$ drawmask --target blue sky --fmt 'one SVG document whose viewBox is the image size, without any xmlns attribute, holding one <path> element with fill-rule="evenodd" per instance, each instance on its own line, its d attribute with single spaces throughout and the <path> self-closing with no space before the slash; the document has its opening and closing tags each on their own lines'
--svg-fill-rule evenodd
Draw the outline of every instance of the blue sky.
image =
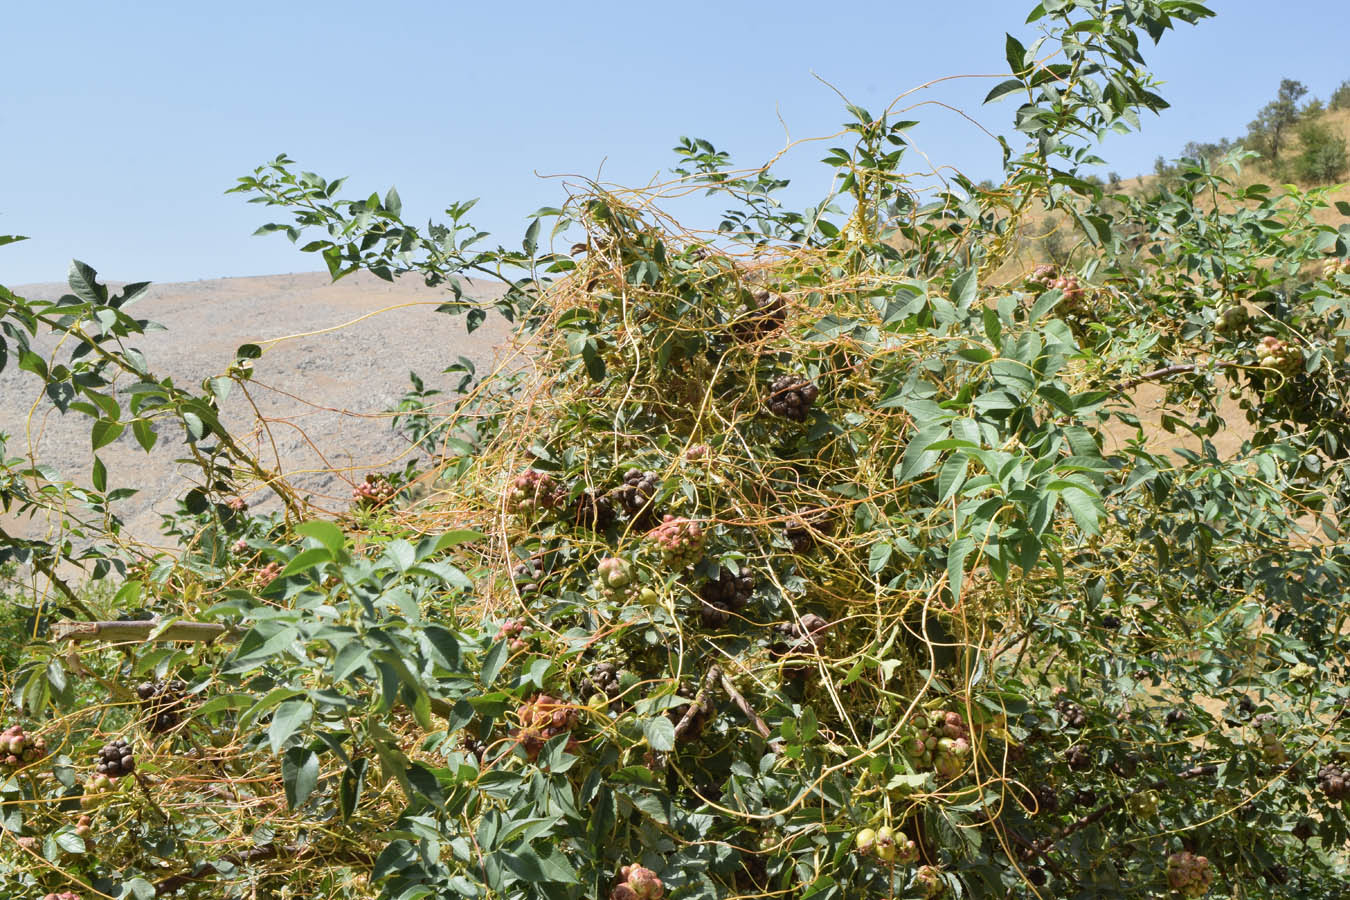
<svg viewBox="0 0 1350 900">
<path fill-rule="evenodd" d="M 235 179 L 281 151 L 326 176 L 346 175 L 360 194 L 397 185 L 408 213 L 424 220 L 453 200 L 481 197 L 473 222 L 514 246 L 529 211 L 561 201 L 559 184 L 540 174 L 582 173 L 625 184 L 642 183 L 669 168 L 679 135 L 706 137 L 744 163 L 760 163 L 784 144 L 783 119 L 794 138 L 830 134 L 844 118 L 839 99 L 818 75 L 865 107 L 882 109 L 895 95 L 938 76 L 1001 71 L 1005 30 L 1024 35 L 1029 0 L 797 2 L 541 2 L 487 3 L 326 0 L 114 3 L 47 0 L 5 9 L 4 88 L 0 95 L 0 233 L 23 233 L 34 239 L 0 250 L 0 284 L 62 279 L 72 256 L 88 261 L 109 278 L 164 281 L 313 270 L 321 266 L 279 236 L 251 237 L 268 212 L 222 193 Z M 1154 156 L 1175 154 L 1187 140 L 1237 135 L 1286 76 L 1302 80 L 1323 97 L 1350 75 L 1343 27 L 1322 0 L 1217 0 L 1218 18 L 1178 32 L 1147 53 L 1174 109 L 1146 121 L 1144 134 L 1112 139 L 1104 149 L 1113 169 L 1126 176 L 1151 170 Z M 956 165 L 977 179 L 997 174 L 998 148 L 957 116 L 931 106 L 917 111 L 916 146 L 937 162 Z M 1011 104 L 978 107 L 990 81 L 956 81 L 921 95 L 961 106 L 996 132 L 1010 133 Z M 818 146 L 805 147 L 783 169 L 806 198 L 829 183 Z"/>
</svg>

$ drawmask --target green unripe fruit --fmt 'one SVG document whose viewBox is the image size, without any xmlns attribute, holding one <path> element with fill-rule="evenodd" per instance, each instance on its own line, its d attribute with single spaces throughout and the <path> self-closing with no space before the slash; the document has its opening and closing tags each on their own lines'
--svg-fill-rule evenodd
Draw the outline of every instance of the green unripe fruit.
<svg viewBox="0 0 1350 900">
<path fill-rule="evenodd" d="M 876 842 L 877 834 L 875 830 L 871 828 L 863 828 L 857 834 L 855 838 L 855 848 L 859 853 L 866 854 L 872 850 Z"/>
<path fill-rule="evenodd" d="M 894 861 L 896 857 L 896 847 L 894 834 L 890 826 L 884 826 L 876 831 L 875 844 L 875 854 L 881 861 L 889 863 Z"/>
</svg>

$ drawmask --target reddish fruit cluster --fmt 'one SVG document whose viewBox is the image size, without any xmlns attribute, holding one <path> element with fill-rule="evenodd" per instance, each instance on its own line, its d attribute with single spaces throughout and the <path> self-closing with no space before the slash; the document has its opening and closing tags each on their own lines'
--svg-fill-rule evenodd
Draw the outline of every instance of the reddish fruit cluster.
<svg viewBox="0 0 1350 900">
<path fill-rule="evenodd" d="M 244 554 L 249 548 L 247 540 L 243 538 L 240 538 L 231 545 L 231 551 L 236 554 Z"/>
<path fill-rule="evenodd" d="M 1083 728 L 1087 723 L 1086 711 L 1079 705 L 1068 700 L 1060 700 L 1055 705 L 1055 710 L 1060 716 L 1065 725 L 1072 728 Z"/>
<path fill-rule="evenodd" d="M 1047 287 L 1052 290 L 1057 289 L 1061 291 L 1067 304 L 1071 307 L 1081 299 L 1084 292 L 1081 284 L 1077 276 L 1073 274 L 1063 274 L 1049 282 Z"/>
<path fill-rule="evenodd" d="M 611 900 L 660 900 L 664 894 L 664 885 L 655 872 L 640 865 L 625 865 L 620 871 L 617 883 L 611 894 Z"/>
<path fill-rule="evenodd" d="M 1286 751 L 1278 736 L 1278 721 L 1273 714 L 1268 713 L 1255 716 L 1252 720 L 1252 726 L 1256 729 L 1258 738 L 1256 749 L 1264 761 L 1273 765 L 1283 764 L 1287 759 Z"/>
<path fill-rule="evenodd" d="M 273 560 L 254 573 L 253 580 L 255 587 L 263 587 L 273 581 L 281 574 L 283 567 L 281 563 Z"/>
<path fill-rule="evenodd" d="M 235 496 L 230 498 L 226 502 L 226 506 L 231 510 L 235 512 L 245 512 L 248 508 L 248 503 L 241 497 Z"/>
<path fill-rule="evenodd" d="M 76 824 L 73 830 L 76 835 L 82 838 L 88 837 L 92 831 L 92 823 L 89 815 L 81 815 L 78 819 Z"/>
<path fill-rule="evenodd" d="M 46 756 L 48 748 L 44 737 L 27 735 L 21 725 L 12 725 L 0 733 L 0 765 L 10 768 L 14 768 L 31 763 Z"/>
<path fill-rule="evenodd" d="M 531 760 L 536 759 L 547 740 L 574 729 L 577 718 L 577 710 L 562 700 L 545 694 L 539 694 L 520 706 L 516 713 L 520 726 L 514 734 Z"/>
<path fill-rule="evenodd" d="M 1027 279 L 1028 284 L 1038 287 L 1045 288 L 1054 280 L 1058 277 L 1058 267 L 1052 264 L 1040 264 L 1035 267 L 1032 273 Z"/>
<path fill-rule="evenodd" d="M 1262 337 L 1258 350 L 1260 366 L 1276 370 L 1287 375 L 1296 374 L 1302 366 L 1303 358 L 1301 350 L 1285 341 L 1270 336 Z"/>
<path fill-rule="evenodd" d="M 920 890 L 925 898 L 932 898 L 941 895 L 945 889 L 945 883 L 941 876 L 941 870 L 934 866 L 925 865 L 916 870 L 914 877 L 916 885 Z"/>
<path fill-rule="evenodd" d="M 1201 897 L 1209 890 L 1214 876 L 1209 860 L 1204 856 L 1194 855 L 1186 850 L 1169 855 L 1167 862 L 1167 877 L 1169 886 L 1188 897 Z"/>
<path fill-rule="evenodd" d="M 784 325 L 787 317 L 787 306 L 783 298 L 766 290 L 755 291 L 745 310 L 733 326 L 733 334 L 739 340 L 747 342 L 757 341 L 766 337 Z"/>
<path fill-rule="evenodd" d="M 43 900 L 82 900 L 81 896 L 73 892 L 66 891 L 58 893 L 49 893 L 43 896 Z"/>
<path fill-rule="evenodd" d="M 888 864 L 897 862 L 906 864 L 915 862 L 919 857 L 919 849 L 916 842 L 911 839 L 902 831 L 896 832 L 889 826 L 883 826 L 878 829 L 865 828 L 859 831 L 855 840 L 855 846 L 859 853 L 865 855 L 875 855 L 878 860 Z"/>
<path fill-rule="evenodd" d="M 383 505 L 392 499 L 398 492 L 398 488 L 388 480 L 387 476 L 372 473 L 365 476 L 365 480 L 354 487 L 351 494 L 353 503 L 368 508 L 373 508 Z"/>
<path fill-rule="evenodd" d="M 916 764 L 931 765 L 938 774 L 945 778 L 954 778 L 965 769 L 971 748 L 969 729 L 960 713 L 955 711 L 938 710 L 928 715 L 920 714 L 913 719 L 914 736 L 904 743 L 906 753 Z"/>
<path fill-rule="evenodd" d="M 124 740 L 118 739 L 105 744 L 97 753 L 95 770 L 98 774 L 116 778 L 132 773 L 135 768 L 135 761 L 133 752 L 129 744 Z"/>
<path fill-rule="evenodd" d="M 654 541 L 660 549 L 667 564 L 675 568 L 683 568 L 697 563 L 702 556 L 706 535 L 701 525 L 694 520 L 667 514 L 661 524 L 648 532 L 647 537 Z"/>
<path fill-rule="evenodd" d="M 637 516 L 645 512 L 650 512 L 650 505 L 659 490 L 660 482 L 657 472 L 631 469 L 624 473 L 622 486 L 616 491 L 621 502 L 630 515 Z"/>
<path fill-rule="evenodd" d="M 807 419 L 811 408 L 820 393 L 818 387 L 807 379 L 792 375 L 780 375 L 771 382 L 767 406 L 771 414 L 794 421 L 803 422 Z"/>
<path fill-rule="evenodd" d="M 710 458 L 712 452 L 710 446 L 705 443 L 690 445 L 684 452 L 684 459 L 689 462 L 700 462 Z"/>
<path fill-rule="evenodd" d="M 560 506 L 567 492 L 547 473 L 534 470 L 528 470 L 514 477 L 507 488 L 505 502 L 507 512 L 528 518 L 540 510 L 554 509 Z"/>
<path fill-rule="evenodd" d="M 717 579 L 709 580 L 699 589 L 700 603 L 700 618 L 706 627 L 718 627 L 727 623 L 733 612 L 738 612 L 746 606 L 753 594 L 755 587 L 754 577 L 744 570 L 739 574 L 735 574 L 723 568 Z"/>
<path fill-rule="evenodd" d="M 185 695 L 188 686 L 184 681 L 177 679 L 141 683 L 137 688 L 137 694 L 141 701 L 142 712 L 149 718 L 148 730 L 156 734 L 168 731 L 177 725 L 181 720 L 181 715 L 185 702 Z"/>
<path fill-rule="evenodd" d="M 498 627 L 497 640 L 505 639 L 509 641 L 508 646 L 511 652 L 518 652 L 527 648 L 527 643 L 522 636 L 526 628 L 526 623 L 523 619 L 513 618 L 505 621 Z"/>
<path fill-rule="evenodd" d="M 1339 801 L 1350 798 L 1350 774 L 1343 766 L 1332 763 L 1321 766 L 1317 776 L 1318 787 L 1330 801 Z"/>
</svg>

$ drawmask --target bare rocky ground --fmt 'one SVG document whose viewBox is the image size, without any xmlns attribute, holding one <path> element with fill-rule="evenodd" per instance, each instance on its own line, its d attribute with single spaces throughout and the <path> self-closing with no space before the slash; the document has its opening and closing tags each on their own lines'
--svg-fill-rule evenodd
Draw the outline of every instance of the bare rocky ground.
<svg viewBox="0 0 1350 900">
<path fill-rule="evenodd" d="M 481 374 L 490 370 L 511 326 L 495 315 L 470 335 L 462 317 L 433 312 L 447 295 L 412 278 L 391 284 L 362 273 L 334 283 L 321 272 L 156 285 L 131 310 L 136 316 L 157 321 L 167 328 L 135 343 L 146 355 L 152 372 L 168 374 L 180 385 L 195 385 L 226 370 L 241 343 L 264 345 L 249 393 L 266 424 L 249 441 L 267 465 L 278 464 L 283 475 L 323 507 L 340 508 L 348 503 L 351 486 L 369 472 L 402 468 L 410 445 L 391 428 L 387 412 L 409 387 L 409 371 L 416 371 L 430 386 L 450 391 L 459 379 L 441 372 L 461 355 L 471 358 Z M 0 375 L 0 431 L 9 435 L 8 456 L 25 455 L 29 451 L 73 480 L 87 485 L 92 459 L 88 417 L 73 412 L 61 417 L 45 399 L 35 376 L 18 370 L 12 361 Z M 137 488 L 139 493 L 116 506 L 132 539 L 163 546 L 159 520 L 191 484 L 174 460 L 184 455 L 182 441 L 165 432 L 150 455 L 139 449 L 129 430 L 116 442 L 100 451 L 112 485 Z M 259 418 L 237 390 L 222 407 L 223 418 L 236 434 L 254 432 Z M 49 299 L 66 292 L 63 284 L 14 286 L 20 296 Z M 498 291 L 494 284 L 465 282 L 467 296 L 488 299 Z M 46 522 L 6 522 L 29 535 L 46 531 Z M 255 508 L 265 508 L 265 494 L 247 497 Z"/>
</svg>

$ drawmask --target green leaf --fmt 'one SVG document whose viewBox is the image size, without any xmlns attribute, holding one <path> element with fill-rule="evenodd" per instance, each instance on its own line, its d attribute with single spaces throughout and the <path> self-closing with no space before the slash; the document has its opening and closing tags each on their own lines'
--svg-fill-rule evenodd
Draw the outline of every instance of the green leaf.
<svg viewBox="0 0 1350 900">
<path fill-rule="evenodd" d="M 339 785 L 339 809 L 344 821 L 349 821 L 357 809 L 364 786 L 366 774 L 369 768 L 369 760 L 365 758 L 359 758 L 352 761 L 343 773 Z"/>
<path fill-rule="evenodd" d="M 1006 34 L 1005 51 L 1006 59 L 1012 73 L 1016 75 L 1022 74 L 1026 69 L 1026 50 L 1019 40 L 1010 34 Z"/>
<path fill-rule="evenodd" d="M 157 440 L 157 436 L 150 421 L 143 419 L 136 419 L 131 423 L 134 435 L 139 445 L 147 452 L 153 448 Z"/>
<path fill-rule="evenodd" d="M 288 577 L 305 571 L 323 563 L 333 561 L 333 552 L 326 547 L 314 547 L 302 551 L 290 560 L 282 571 L 279 577 Z"/>
<path fill-rule="evenodd" d="M 335 559 L 341 554 L 345 544 L 345 540 L 342 530 L 332 522 L 324 520 L 311 520 L 297 525 L 294 530 L 297 535 L 314 539 L 331 552 L 331 558 Z"/>
<path fill-rule="evenodd" d="M 974 548 L 974 540 L 968 536 L 964 536 L 951 543 L 948 549 L 947 560 L 947 567 L 948 579 L 954 602 L 959 602 L 966 572 L 965 565 L 967 558 Z"/>
<path fill-rule="evenodd" d="M 92 449 L 96 451 L 116 440 L 124 430 L 124 425 L 117 422 L 100 419 L 94 423 L 91 429 Z"/>
<path fill-rule="evenodd" d="M 665 716 L 659 715 L 643 721 L 643 733 L 651 749 L 657 752 L 669 752 L 674 750 L 675 744 L 675 725 Z"/>
<path fill-rule="evenodd" d="M 314 710 L 312 704 L 305 700 L 290 700 L 281 704 L 277 709 L 268 728 L 269 743 L 274 754 L 278 753 L 283 745 L 301 728 L 311 719 Z"/>
<path fill-rule="evenodd" d="M 282 763 L 282 775 L 288 807 L 294 809 L 300 807 L 312 794 L 317 786 L 319 773 L 319 758 L 317 753 L 305 747 L 295 747 L 286 751 Z"/>
<path fill-rule="evenodd" d="M 95 454 L 94 458 L 91 479 L 92 486 L 99 492 L 106 492 L 107 488 L 107 473 L 105 465 L 99 457 Z"/>
</svg>

